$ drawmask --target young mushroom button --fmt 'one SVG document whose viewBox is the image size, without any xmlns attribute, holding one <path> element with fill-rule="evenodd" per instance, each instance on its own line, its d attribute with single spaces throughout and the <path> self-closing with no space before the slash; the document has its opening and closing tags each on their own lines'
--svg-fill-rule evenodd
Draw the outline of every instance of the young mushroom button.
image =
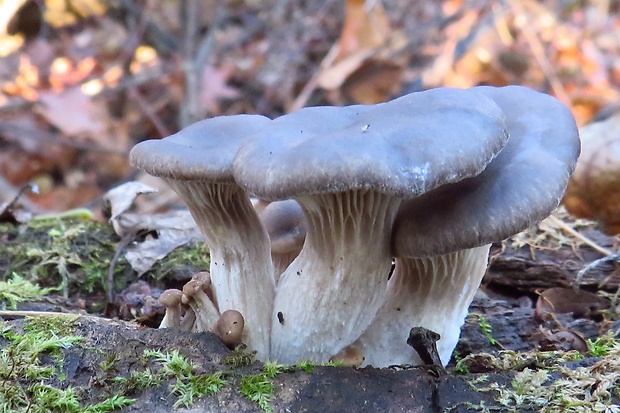
<svg viewBox="0 0 620 413">
<path fill-rule="evenodd" d="M 472 91 L 445 88 L 411 94 L 389 102 L 372 106 L 326 107 L 308 108 L 274 119 L 268 127 L 260 130 L 241 146 L 233 162 L 235 181 L 249 192 L 263 200 L 296 199 L 304 213 L 307 233 L 301 252 L 280 277 L 272 314 L 271 357 L 283 363 L 293 363 L 303 359 L 323 363 L 354 341 L 368 326 L 383 302 L 388 274 L 391 264 L 390 240 L 393 222 L 402 199 L 419 196 L 440 186 L 479 174 L 502 148 L 508 138 L 503 113 L 491 99 Z"/>
<path fill-rule="evenodd" d="M 142 142 L 133 148 L 130 154 L 131 164 L 165 180 L 185 202 L 204 236 L 211 255 L 210 270 L 213 290 L 219 311 L 236 310 L 245 315 L 247 343 L 250 350 L 256 350 L 258 359 L 266 359 L 269 354 L 270 319 L 274 294 L 274 278 L 268 237 L 245 191 L 237 185 L 232 175 L 232 160 L 239 147 L 248 139 L 248 134 L 270 123 L 268 118 L 256 115 L 238 115 L 214 118 L 196 123 L 167 138 Z"/>
<path fill-rule="evenodd" d="M 478 176 L 443 186 L 406 201 L 399 208 L 392 236 L 392 251 L 397 260 L 395 270 L 389 281 L 386 300 L 370 326 L 355 344 L 363 348 L 367 365 L 418 364 L 422 361 L 406 343 L 411 327 L 424 327 L 441 335 L 437 346 L 443 365 L 447 364 L 458 339 L 469 306 L 486 270 L 489 244 L 501 240 L 522 230 L 548 216 L 559 203 L 579 154 L 580 144 L 575 122 L 568 108 L 550 96 L 520 86 L 510 86 L 503 88 L 479 87 L 471 90 L 493 100 L 506 114 L 510 139 L 502 151 Z"/>
<path fill-rule="evenodd" d="M 232 310 L 227 310 L 219 318 L 214 328 L 214 332 L 219 336 L 223 343 L 231 349 L 233 349 L 242 343 L 242 335 L 244 327 L 244 318 L 238 311 Z"/>
</svg>

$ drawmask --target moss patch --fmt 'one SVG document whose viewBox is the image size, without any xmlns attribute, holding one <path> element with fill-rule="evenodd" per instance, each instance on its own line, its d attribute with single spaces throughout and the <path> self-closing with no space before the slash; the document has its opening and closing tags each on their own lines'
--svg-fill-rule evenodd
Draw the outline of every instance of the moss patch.
<svg viewBox="0 0 620 413">
<path fill-rule="evenodd" d="M 475 382 L 471 382 L 471 386 L 482 392 L 495 392 L 500 411 L 513 412 L 529 411 L 546 412 L 605 412 L 620 411 L 620 343 L 610 334 L 600 339 L 589 343 L 590 349 L 587 354 L 583 355 L 575 351 L 564 352 L 554 351 L 534 351 L 523 353 L 508 351 L 500 352 L 497 356 L 486 354 L 479 354 L 466 357 L 457 364 L 457 370 L 478 370 L 482 367 L 488 371 L 515 371 L 514 377 L 510 383 L 501 385 L 496 383 L 484 384 L 484 376 L 479 377 Z"/>
<path fill-rule="evenodd" d="M 17 274 L 28 281 L 37 282 L 44 287 L 56 287 L 61 285 L 65 294 L 88 293 L 104 290 L 109 264 L 115 251 L 118 238 L 110 225 L 87 220 L 65 219 L 48 219 L 50 220 L 35 221 L 19 226 L 1 223 L 0 230 L 5 239 L 0 248 L 0 275 L 5 280 L 13 274 Z M 122 259 L 115 268 L 115 274 L 119 274 L 128 266 Z"/>
<path fill-rule="evenodd" d="M 1 296 L 3 291 L 10 291 L 7 284 L 25 281 L 32 285 L 59 290 L 67 297 L 82 298 L 91 296 L 103 299 L 107 286 L 108 271 L 120 241 L 111 225 L 86 219 L 66 218 L 50 218 L 19 225 L 0 223 L 0 233 L 2 240 L 0 244 L 0 284 L 0 299 L 8 300 L 9 305 L 13 306 L 17 301 Z M 155 286 L 165 288 L 167 283 L 189 278 L 197 272 L 207 270 L 210 264 L 209 253 L 202 242 L 195 241 L 176 248 L 162 260 L 158 261 L 141 279 L 149 278 Z M 114 266 L 115 290 L 120 291 L 131 283 L 138 280 L 135 273 L 122 254 Z M 51 290 L 42 290 L 47 294 Z"/>
<path fill-rule="evenodd" d="M 61 317 L 57 316 L 26 320 L 21 331 L 2 322 L 0 326 L 0 338 L 5 341 L 0 354 L 0 412 L 19 412 L 100 413 L 112 411 L 131 404 L 132 400 L 119 395 L 88 405 L 80 403 L 87 389 L 65 385 L 66 377 L 64 373 L 63 352 L 81 343 L 84 338 L 68 334 L 74 327 L 75 316 Z"/>
</svg>

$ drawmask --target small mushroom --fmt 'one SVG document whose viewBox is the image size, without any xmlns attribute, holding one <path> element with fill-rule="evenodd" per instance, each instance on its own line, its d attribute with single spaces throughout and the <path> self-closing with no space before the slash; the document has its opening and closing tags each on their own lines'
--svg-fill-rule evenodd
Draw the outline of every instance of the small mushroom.
<svg viewBox="0 0 620 413">
<path fill-rule="evenodd" d="M 296 201 L 292 200 L 285 200 L 272 202 L 263 207 L 259 214 L 260 218 L 268 233 L 270 240 L 272 261 L 274 265 L 274 272 L 275 282 L 277 286 L 280 276 L 298 255 L 302 248 L 306 234 L 305 221 L 302 209 Z"/>
<path fill-rule="evenodd" d="M 439 186 L 478 175 L 501 149 L 507 140 L 504 115 L 493 101 L 475 92 L 446 88 L 411 94 L 384 104 L 365 106 L 306 108 L 273 120 L 269 126 L 258 131 L 238 149 L 233 166 L 235 181 L 247 191 L 266 201 L 296 199 L 305 214 L 307 235 L 301 252 L 280 277 L 272 315 L 271 357 L 282 363 L 292 363 L 304 359 L 323 363 L 357 338 L 367 328 L 383 301 L 392 257 L 389 247 L 393 221 L 403 198 L 418 196 Z M 279 322 L 278 313 L 283 313 L 285 323 Z"/>
<path fill-rule="evenodd" d="M 242 337 L 245 324 L 242 314 L 234 310 L 226 310 L 219 318 L 213 330 L 217 336 L 218 335 L 225 345 L 231 349 L 233 349 L 242 343 Z"/>
<path fill-rule="evenodd" d="M 220 316 L 216 306 L 211 299 L 208 292 L 211 284 L 210 276 L 208 272 L 200 272 L 193 276 L 191 280 L 184 285 L 183 290 L 182 303 L 190 306 L 195 315 L 195 319 L 192 330 L 196 332 L 210 331 L 217 321 Z"/>
<path fill-rule="evenodd" d="M 194 327 L 196 319 L 196 315 L 193 309 L 189 305 L 184 305 L 185 311 L 181 320 L 180 327 L 181 331 L 186 331 L 188 332 L 195 331 Z"/>
<path fill-rule="evenodd" d="M 249 138 L 249 134 L 270 123 L 268 118 L 257 115 L 238 115 L 213 118 L 196 123 L 167 138 L 142 142 L 135 146 L 130 153 L 131 164 L 165 180 L 185 202 L 204 236 L 211 255 L 210 271 L 213 284 L 212 289 L 220 311 L 235 309 L 245 314 L 248 322 L 247 344 L 250 349 L 256 351 L 258 359 L 265 359 L 269 353 L 270 319 L 275 288 L 268 236 L 251 204 L 248 194 L 237 185 L 232 174 L 232 160 L 239 147 Z"/>
<path fill-rule="evenodd" d="M 339 363 L 341 366 L 358 368 L 364 363 L 365 359 L 363 349 L 358 345 L 354 343 L 344 348 L 337 354 L 333 356 L 329 359 L 329 362 L 334 363 Z"/>
<path fill-rule="evenodd" d="M 159 297 L 159 302 L 166 308 L 164 317 L 161 322 L 159 328 L 180 328 L 182 316 L 182 308 L 181 308 L 183 292 L 177 289 L 169 289 L 162 292 Z"/>
<path fill-rule="evenodd" d="M 406 345 L 410 326 L 420 326 L 436 332 L 442 337 L 436 344 L 443 364 L 447 363 L 456 344 L 469 306 L 486 270 L 490 243 L 501 240 L 522 230 L 547 216 L 558 205 L 579 153 L 580 144 L 575 122 L 569 109 L 552 97 L 523 87 L 511 86 L 503 88 L 477 87 L 475 91 L 494 100 L 506 114 L 510 139 L 504 148 L 480 175 L 456 183 L 446 185 L 404 202 L 398 212 L 392 237 L 392 250 L 396 260 L 396 267 L 388 283 L 386 301 L 369 327 L 359 339 L 366 355 L 366 364 L 380 367 L 395 364 L 421 364 L 421 359 Z"/>
</svg>

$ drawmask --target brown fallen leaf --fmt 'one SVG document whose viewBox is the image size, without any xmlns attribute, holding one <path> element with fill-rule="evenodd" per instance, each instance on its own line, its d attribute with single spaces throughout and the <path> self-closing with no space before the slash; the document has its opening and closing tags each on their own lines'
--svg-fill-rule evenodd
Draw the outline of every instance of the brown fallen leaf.
<svg viewBox="0 0 620 413">
<path fill-rule="evenodd" d="M 610 304 L 608 300 L 588 291 L 569 288 L 558 287 L 548 289 L 541 292 L 536 303 L 535 316 L 542 320 L 546 320 L 550 318 L 552 314 L 565 313 L 571 313 L 576 317 L 588 317 L 601 310 L 608 308 Z"/>
<path fill-rule="evenodd" d="M 79 87 L 66 88 L 62 93 L 46 92 L 40 93 L 39 99 L 42 104 L 37 107 L 37 111 L 51 123 L 65 134 L 71 136 L 86 134 L 93 136 L 105 136 L 105 126 L 98 114 L 99 108 L 93 103 L 92 98 L 84 94 Z"/>
<path fill-rule="evenodd" d="M 607 235 L 620 234 L 620 112 L 604 121 L 593 123 L 582 128 L 580 132 L 582 143 L 582 151 L 574 173 L 569 183 L 563 202 L 569 212 L 576 216 L 598 221 Z"/>
<path fill-rule="evenodd" d="M 227 83 L 232 74 L 233 67 L 216 68 L 210 65 L 206 65 L 203 70 L 202 77 L 202 90 L 200 94 L 201 105 L 208 111 L 211 116 L 221 115 L 220 101 L 224 99 L 233 99 L 239 97 L 239 91 Z"/>
<path fill-rule="evenodd" d="M 588 352 L 588 343 L 580 333 L 572 330 L 563 330 L 553 333 L 546 328 L 540 327 L 538 335 L 542 336 L 541 337 L 538 344 L 538 349 L 542 351 L 567 351 L 576 350 L 582 353 Z"/>
<path fill-rule="evenodd" d="M 380 1 L 372 2 L 361 0 L 348 0 L 346 4 L 345 19 L 340 37 L 337 43 L 337 53 L 334 61 L 319 74 L 317 81 L 318 85 L 324 89 L 331 91 L 341 88 L 344 93 L 358 103 L 371 104 L 382 102 L 388 99 L 390 95 L 398 91 L 405 63 L 402 58 L 397 58 L 395 52 L 403 48 L 408 43 L 400 31 L 391 27 Z"/>
</svg>

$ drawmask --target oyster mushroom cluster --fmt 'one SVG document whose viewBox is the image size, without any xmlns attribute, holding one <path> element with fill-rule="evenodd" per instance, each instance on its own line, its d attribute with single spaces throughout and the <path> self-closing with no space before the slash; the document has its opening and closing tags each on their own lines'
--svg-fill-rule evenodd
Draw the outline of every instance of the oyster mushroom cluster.
<svg viewBox="0 0 620 413">
<path fill-rule="evenodd" d="M 132 164 L 167 181 L 187 204 L 212 253 L 209 282 L 198 276 L 177 294 L 186 310 L 171 306 L 161 326 L 215 332 L 222 337 L 229 331 L 241 332 L 240 340 L 261 359 L 289 363 L 306 360 L 322 363 L 331 359 L 350 360 L 356 365 L 422 364 L 407 341 L 411 327 L 424 327 L 439 334 L 438 349 L 442 362 L 446 365 L 456 344 L 471 300 L 486 270 L 490 243 L 506 238 L 547 216 L 558 205 L 579 153 L 578 131 L 570 111 L 556 99 L 523 87 L 511 86 L 503 88 L 481 87 L 466 89 L 439 88 L 404 96 L 384 104 L 341 107 L 309 107 L 272 120 L 258 115 L 240 115 L 214 118 L 197 123 L 165 139 L 146 141 L 135 146 L 130 155 Z M 221 319 L 232 310 L 238 323 L 231 326 Z M 393 259 L 397 263 L 390 277 Z"/>
</svg>

